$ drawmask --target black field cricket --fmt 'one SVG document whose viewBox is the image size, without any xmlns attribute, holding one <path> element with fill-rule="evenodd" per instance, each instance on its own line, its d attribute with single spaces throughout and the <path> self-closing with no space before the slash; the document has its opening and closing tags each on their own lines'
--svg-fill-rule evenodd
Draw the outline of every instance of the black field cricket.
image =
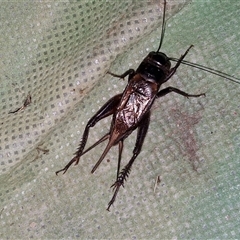
<svg viewBox="0 0 240 240">
<path fill-rule="evenodd" d="M 119 150 L 118 155 L 118 161 L 116 181 L 111 186 L 114 192 L 112 198 L 108 204 L 107 210 L 110 210 L 111 205 L 115 202 L 118 192 L 125 182 L 130 173 L 133 163 L 141 151 L 144 141 L 146 135 L 149 127 L 151 110 L 154 101 L 172 92 L 174 92 L 188 98 L 205 96 L 205 93 L 195 94 L 190 94 L 173 87 L 169 87 L 161 89 L 161 85 L 170 79 L 175 73 L 181 64 L 185 64 L 222 77 L 233 82 L 240 83 L 240 79 L 231 76 L 220 71 L 186 61 L 184 59 L 193 45 L 189 46 L 179 59 L 169 57 L 164 53 L 160 51 L 163 42 L 166 25 L 165 12 L 166 14 L 166 0 L 164 0 L 162 30 L 158 49 L 149 53 L 141 63 L 137 70 L 131 69 L 120 75 L 108 72 L 111 76 L 123 79 L 128 76 L 128 83 L 123 93 L 116 95 L 106 102 L 88 122 L 83 133 L 82 139 L 74 157 L 71 160 L 64 168 L 56 172 L 56 174 L 61 172 L 65 173 L 73 163 L 78 164 L 80 159 L 83 155 L 102 142 L 108 140 L 107 145 L 99 159 L 90 173 L 94 173 L 112 146 L 118 145 Z M 90 147 L 85 150 L 85 146 L 87 142 L 90 128 L 94 127 L 97 122 L 112 114 L 112 120 L 109 132 L 106 134 Z M 121 169 L 121 160 L 124 140 L 135 130 L 137 130 L 137 136 L 135 146 L 133 150 L 133 154 L 127 165 Z M 176 62 L 175 66 L 171 67 L 171 61 Z"/>
</svg>

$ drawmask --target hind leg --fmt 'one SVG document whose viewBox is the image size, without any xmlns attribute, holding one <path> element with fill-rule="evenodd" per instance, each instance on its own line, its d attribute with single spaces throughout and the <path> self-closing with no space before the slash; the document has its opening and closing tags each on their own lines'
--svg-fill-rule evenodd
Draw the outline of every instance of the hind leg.
<svg viewBox="0 0 240 240">
<path fill-rule="evenodd" d="M 108 116 L 113 114 L 115 112 L 120 101 L 122 96 L 122 94 L 118 94 L 112 98 L 100 108 L 100 109 L 88 122 L 86 126 L 79 146 L 77 151 L 76 151 L 75 155 L 63 169 L 56 171 L 56 176 L 59 172 L 63 172 L 63 174 L 67 171 L 70 166 L 74 163 L 77 165 L 81 156 L 88 151 L 101 142 L 107 139 L 108 134 L 103 137 L 96 143 L 91 147 L 84 152 L 85 145 L 86 145 L 89 133 L 90 128 L 95 126 L 96 123 L 102 119 Z"/>
<path fill-rule="evenodd" d="M 137 137 L 135 145 L 133 152 L 133 156 L 132 157 L 128 163 L 123 169 L 117 176 L 117 180 L 115 182 L 111 187 L 113 187 L 114 193 L 112 198 L 108 204 L 107 210 L 109 211 L 111 206 L 114 202 L 121 186 L 125 187 L 124 186 L 124 183 L 129 175 L 133 163 L 139 154 L 141 150 L 145 137 L 147 133 L 150 121 L 150 111 L 141 121 L 138 127 Z M 120 158 L 119 162 L 122 160 Z M 121 163 L 117 164 L 119 165 Z"/>
</svg>

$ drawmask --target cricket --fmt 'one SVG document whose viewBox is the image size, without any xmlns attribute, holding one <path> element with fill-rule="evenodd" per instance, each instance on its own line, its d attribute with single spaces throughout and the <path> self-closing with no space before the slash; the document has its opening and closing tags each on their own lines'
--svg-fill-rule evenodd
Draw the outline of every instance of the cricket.
<svg viewBox="0 0 240 240">
<path fill-rule="evenodd" d="M 177 71 L 181 64 L 187 65 L 221 77 L 227 80 L 240 84 L 240 79 L 229 75 L 223 72 L 201 65 L 189 62 L 184 59 L 193 46 L 189 46 L 178 59 L 169 57 L 164 53 L 160 51 L 163 43 L 166 26 L 166 8 L 167 2 L 164 0 L 163 5 L 162 27 L 158 49 L 156 51 L 152 51 L 145 57 L 136 70 L 130 68 L 122 74 L 118 74 L 107 72 L 113 77 L 123 79 L 128 76 L 128 82 L 124 90 L 121 94 L 115 95 L 104 104 L 87 123 L 82 136 L 82 139 L 74 156 L 65 167 L 55 173 L 57 174 L 61 172 L 65 173 L 73 163 L 77 165 L 82 156 L 102 142 L 107 140 L 107 144 L 100 157 L 91 171 L 91 173 L 94 173 L 112 147 L 118 145 L 118 159 L 116 180 L 111 186 L 113 190 L 113 195 L 107 206 L 108 212 L 115 201 L 121 187 L 123 187 L 129 175 L 134 162 L 140 153 L 150 124 L 151 109 L 154 102 L 168 94 L 173 92 L 181 95 L 187 98 L 193 98 L 204 97 L 206 93 L 187 93 L 175 87 L 168 87 L 161 89 L 162 84 L 168 81 Z M 85 149 L 89 134 L 90 129 L 94 127 L 97 122 L 109 116 L 112 116 L 111 125 L 109 131 L 90 147 Z M 132 156 L 126 165 L 122 168 L 121 164 L 124 141 L 136 129 L 137 135 L 135 145 L 133 151 Z M 171 61 L 176 64 L 171 68 Z"/>
</svg>

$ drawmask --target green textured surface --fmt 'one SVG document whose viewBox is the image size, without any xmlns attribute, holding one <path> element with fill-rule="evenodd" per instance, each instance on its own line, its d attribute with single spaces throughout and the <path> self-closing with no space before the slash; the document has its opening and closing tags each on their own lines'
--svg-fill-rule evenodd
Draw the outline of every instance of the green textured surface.
<svg viewBox="0 0 240 240">
<path fill-rule="evenodd" d="M 175 94 L 170 94 L 156 102 L 153 108 L 150 128 L 142 151 L 134 164 L 129 178 L 119 195 L 110 213 L 104 209 L 112 196 L 110 187 L 115 179 L 117 164 L 117 147 L 112 149 L 94 174 L 89 173 L 106 145 L 102 144 L 81 159 L 78 166 L 74 166 L 64 175 L 55 176 L 55 172 L 64 166 L 71 158 L 77 147 L 87 121 L 108 98 L 122 91 L 126 83 L 105 74 L 107 69 L 120 74 L 130 68 L 136 68 L 149 51 L 157 49 L 160 32 L 161 14 L 159 1 L 122 1 L 99 1 L 59 2 L 39 1 L 1 2 L 0 27 L 1 34 L 0 67 L 1 94 L 0 105 L 0 239 L 50 238 L 147 239 L 151 238 L 164 239 L 237 239 L 240 235 L 240 205 L 239 201 L 240 171 L 239 85 L 227 81 L 223 79 L 182 65 L 176 74 L 165 86 L 170 85 L 190 93 L 206 92 L 206 98 L 186 99 Z M 187 59 L 240 77 L 240 1 L 210 1 L 193 1 L 186 4 L 182 1 L 169 1 L 167 30 L 162 50 L 169 56 L 178 57 L 193 43 L 194 47 L 190 52 Z M 106 132 L 111 119 L 105 119 L 90 132 L 89 143 L 92 143 Z M 125 164 L 131 156 L 135 138 L 134 134 L 125 141 L 123 163 Z M 7 113 L 21 106 L 28 93 L 32 94 L 32 103 L 24 111 L 13 114 Z M 157 175 L 161 180 L 154 193 L 154 185 Z M 37 147 L 50 150 L 47 154 L 37 150 Z"/>
</svg>

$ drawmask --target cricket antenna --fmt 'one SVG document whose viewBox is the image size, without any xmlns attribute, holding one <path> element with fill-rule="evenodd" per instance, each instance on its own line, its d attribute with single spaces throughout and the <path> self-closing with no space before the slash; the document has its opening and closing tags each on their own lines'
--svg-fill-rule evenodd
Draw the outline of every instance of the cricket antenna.
<svg viewBox="0 0 240 240">
<path fill-rule="evenodd" d="M 161 48 L 164 37 L 166 25 L 165 14 L 166 16 L 166 0 L 164 0 L 164 6 L 163 13 L 162 28 L 160 41 L 159 46 L 157 50 L 157 52 L 159 52 Z"/>
<path fill-rule="evenodd" d="M 228 80 L 235 83 L 240 84 L 240 79 L 231 75 L 228 74 L 212 68 L 206 67 L 206 66 L 195 63 L 190 62 L 185 60 L 182 60 L 181 63 L 182 64 L 193 67 L 194 68 L 210 73 L 214 75 L 219 76 Z M 170 57 L 169 60 L 172 61 L 177 62 L 180 60 L 177 58 Z"/>
</svg>

